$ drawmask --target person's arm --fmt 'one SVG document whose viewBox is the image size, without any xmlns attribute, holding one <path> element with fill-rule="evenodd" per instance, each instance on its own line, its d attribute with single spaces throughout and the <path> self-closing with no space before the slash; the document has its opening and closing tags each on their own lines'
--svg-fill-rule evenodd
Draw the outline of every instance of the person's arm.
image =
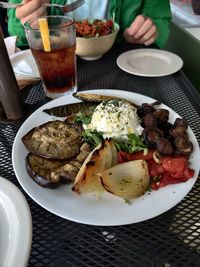
<svg viewBox="0 0 200 267">
<path fill-rule="evenodd" d="M 24 29 L 22 24 L 29 20 L 29 19 L 33 19 L 39 16 L 41 16 L 45 15 L 46 9 L 46 8 L 41 6 L 41 3 L 45 1 L 43 0 L 24 0 L 25 4 L 15 9 L 9 9 L 7 15 L 8 13 L 8 30 L 10 35 L 14 35 L 17 36 L 17 45 L 20 46 L 27 46 L 28 44 L 25 35 Z M 21 0 L 16 0 L 13 2 L 21 2 Z"/>
<path fill-rule="evenodd" d="M 125 29 L 123 35 L 127 42 L 132 43 L 139 44 L 143 44 L 147 46 L 150 45 L 156 41 L 158 36 L 158 31 L 156 26 L 152 20 L 152 19 L 143 15 L 138 15 L 135 19 L 131 24 L 130 26 Z"/>
<path fill-rule="evenodd" d="M 17 36 L 17 45 L 20 46 L 26 46 L 27 44 L 27 42 L 23 28 L 19 19 L 17 19 L 15 14 L 16 10 L 14 9 L 9 9 L 7 13 L 8 15 L 8 31 L 10 36 Z"/>
<path fill-rule="evenodd" d="M 48 0 L 24 0 L 25 4 L 23 6 L 19 7 L 16 9 L 9 9 L 7 15 L 8 13 L 8 30 L 10 35 L 13 36 L 17 36 L 17 46 L 27 46 L 28 44 L 23 26 L 23 24 L 27 21 L 47 14 L 46 9 L 45 7 L 41 6 L 41 3 L 48 2 L 50 1 Z M 57 9 L 50 8 L 48 11 L 48 14 L 62 14 L 61 10 Z M 65 0 L 53 0 L 50 2 L 54 3 L 58 3 L 63 4 Z M 21 0 L 15 0 L 12 2 L 21 2 Z"/>
<path fill-rule="evenodd" d="M 169 0 L 145 0 L 144 3 L 143 7 L 141 11 L 145 16 L 150 17 L 157 28 L 158 34 L 157 38 L 155 42 L 158 46 L 163 47 L 167 40 L 169 35 L 169 23 L 171 19 L 171 12 Z"/>
<path fill-rule="evenodd" d="M 123 36 L 127 42 L 134 43 L 142 43 L 148 45 L 154 43 L 161 47 L 165 44 L 169 34 L 169 22 L 171 19 L 171 12 L 170 7 L 169 0 L 133 0 L 135 1 L 129 0 L 124 1 L 120 0 L 112 0 L 110 7 L 111 16 L 115 18 L 115 20 L 120 26 L 120 33 L 119 40 Z M 145 41 L 143 37 L 146 33 L 148 35 L 144 38 L 149 37 Z M 137 33 L 140 30 L 139 38 Z M 141 27 L 143 28 L 141 32 Z"/>
</svg>

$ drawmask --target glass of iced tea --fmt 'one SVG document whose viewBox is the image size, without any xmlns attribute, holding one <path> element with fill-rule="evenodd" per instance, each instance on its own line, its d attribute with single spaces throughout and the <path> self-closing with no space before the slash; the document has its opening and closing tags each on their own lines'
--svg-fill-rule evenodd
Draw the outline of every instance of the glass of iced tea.
<svg viewBox="0 0 200 267">
<path fill-rule="evenodd" d="M 26 35 L 30 48 L 35 59 L 39 70 L 45 92 L 47 96 L 51 98 L 55 98 L 71 93 L 75 92 L 77 88 L 76 65 L 76 56 L 75 52 L 76 46 L 76 37 L 75 22 L 73 18 L 66 16 L 45 16 L 45 17 L 34 19 L 29 21 L 24 24 Z M 42 20 L 46 22 L 46 27 L 41 28 L 41 22 Z"/>
</svg>

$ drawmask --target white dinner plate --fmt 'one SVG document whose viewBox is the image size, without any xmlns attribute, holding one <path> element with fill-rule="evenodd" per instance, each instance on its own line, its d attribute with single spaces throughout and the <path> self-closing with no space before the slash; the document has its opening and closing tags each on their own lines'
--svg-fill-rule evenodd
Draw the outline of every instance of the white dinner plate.
<svg viewBox="0 0 200 267">
<path fill-rule="evenodd" d="M 28 49 L 16 53 L 10 56 L 11 63 L 14 71 L 17 75 L 19 75 L 32 78 L 39 78 L 40 76 L 37 65 L 33 56 L 30 49 Z"/>
<path fill-rule="evenodd" d="M 149 49 L 145 48 L 147 49 L 136 49 L 125 52 L 118 56 L 117 61 L 117 65 L 123 70 L 128 73 L 140 76 L 151 77 L 160 77 L 162 76 L 169 75 L 176 72 L 182 68 L 183 64 L 183 62 L 181 58 L 175 54 L 164 50 L 153 49 Z"/>
<path fill-rule="evenodd" d="M 31 247 L 32 239 L 32 222 L 30 210 L 27 202 L 25 198 L 19 189 L 11 182 L 4 178 L 0 177 L 0 267 L 11 267 L 15 266 L 26 267 L 28 262 Z"/>
<path fill-rule="evenodd" d="M 88 194 L 78 195 L 71 190 L 72 185 L 63 185 L 56 189 L 47 189 L 43 188 L 37 184 L 28 176 L 25 165 L 25 158 L 28 152 L 20 139 L 32 128 L 48 121 L 57 119 L 43 112 L 44 109 L 69 103 L 78 102 L 80 101 L 70 95 L 53 100 L 41 107 L 32 114 L 23 124 L 19 130 L 14 141 L 12 153 L 12 160 L 15 173 L 19 182 L 26 192 L 40 205 L 49 211 L 62 217 L 73 221 L 93 225 L 100 225 L 105 226 L 118 225 L 122 225 L 144 221 L 159 215 L 175 206 L 178 203 L 187 195 L 196 181 L 200 166 L 199 162 L 200 154 L 198 143 L 191 129 L 187 129 L 194 146 L 194 151 L 190 159 L 191 166 L 195 171 L 195 176 L 186 182 L 174 185 L 169 185 L 156 191 L 148 192 L 144 195 L 133 200 L 132 204 L 127 204 L 123 199 L 105 192 L 98 198 L 92 194 Z M 155 100 L 146 96 L 129 92 L 117 90 L 111 90 L 101 89 L 88 92 L 92 93 L 122 97 L 137 104 L 141 104 L 145 102 L 150 103 L 154 102 Z M 179 117 L 177 113 L 162 104 L 160 108 L 166 108 L 170 110 L 170 121 L 173 122 L 175 118 Z"/>
</svg>

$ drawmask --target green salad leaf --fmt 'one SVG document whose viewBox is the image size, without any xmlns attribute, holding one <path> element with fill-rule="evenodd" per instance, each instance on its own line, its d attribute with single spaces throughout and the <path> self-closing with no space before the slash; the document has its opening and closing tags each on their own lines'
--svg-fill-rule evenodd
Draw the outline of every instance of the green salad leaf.
<svg viewBox="0 0 200 267">
<path fill-rule="evenodd" d="M 144 152 L 147 148 L 147 146 L 145 145 L 140 137 L 135 135 L 136 134 L 132 134 L 128 135 L 128 140 L 126 141 L 115 141 L 115 144 L 118 150 L 120 150 L 124 151 L 128 153 L 132 153 L 137 151 L 144 150 Z"/>
<path fill-rule="evenodd" d="M 101 143 L 102 143 L 103 139 L 103 136 L 101 132 L 93 131 L 91 131 L 87 129 L 85 129 L 82 133 L 82 135 L 84 139 L 84 141 L 88 143 L 91 147 L 93 149 Z"/>
<path fill-rule="evenodd" d="M 83 124 L 87 125 L 91 122 L 92 116 L 92 111 L 91 114 L 87 115 L 81 112 L 80 112 L 76 114 L 75 123 L 79 124 Z"/>
</svg>

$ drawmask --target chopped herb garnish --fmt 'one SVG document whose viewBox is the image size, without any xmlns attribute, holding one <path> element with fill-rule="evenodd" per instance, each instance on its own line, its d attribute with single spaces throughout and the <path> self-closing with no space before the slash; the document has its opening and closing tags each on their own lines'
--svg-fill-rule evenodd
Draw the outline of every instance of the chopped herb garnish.
<svg viewBox="0 0 200 267">
<path fill-rule="evenodd" d="M 130 205 L 131 203 L 132 202 L 128 199 L 124 199 L 125 203 Z"/>
</svg>

